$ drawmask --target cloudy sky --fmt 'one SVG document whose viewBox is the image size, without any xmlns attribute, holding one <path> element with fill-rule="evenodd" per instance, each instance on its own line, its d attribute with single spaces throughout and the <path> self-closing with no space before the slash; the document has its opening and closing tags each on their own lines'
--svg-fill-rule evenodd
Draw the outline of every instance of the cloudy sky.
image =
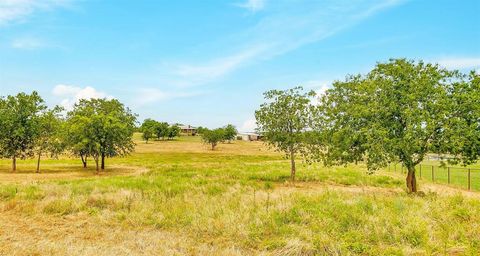
<svg viewBox="0 0 480 256">
<path fill-rule="evenodd" d="M 271 89 L 283 89 L 299 85 L 320 91 L 328 87 L 331 81 L 344 78 L 347 74 L 367 72 L 376 62 L 401 57 L 436 62 L 446 67 L 466 71 L 480 68 L 480 0 L 297 0 L 176 0 L 0 0 L 0 96 L 37 90 L 50 105 L 59 104 L 69 108 L 80 98 L 100 97 L 117 98 L 139 114 L 140 120 L 148 117 L 164 121 L 215 127 L 230 123 L 247 132 L 254 126 L 253 112 L 262 102 L 262 92 Z"/>
</svg>

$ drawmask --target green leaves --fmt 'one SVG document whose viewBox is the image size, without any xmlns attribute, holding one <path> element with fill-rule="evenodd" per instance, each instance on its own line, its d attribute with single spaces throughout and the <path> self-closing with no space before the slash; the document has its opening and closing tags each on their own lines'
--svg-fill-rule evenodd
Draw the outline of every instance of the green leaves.
<svg viewBox="0 0 480 256">
<path fill-rule="evenodd" d="M 443 135 L 443 140 L 435 145 L 435 151 L 442 152 L 449 152 L 454 158 L 448 161 L 455 163 L 462 162 L 464 165 L 473 163 L 479 158 L 480 154 L 480 75 L 472 71 L 469 75 L 460 80 L 455 81 L 449 93 L 450 100 L 450 107 L 452 110 L 449 115 L 446 122 L 447 126 L 442 131 Z"/>
<path fill-rule="evenodd" d="M 366 160 L 368 167 L 373 170 L 383 166 L 390 161 L 399 160 L 410 168 L 421 162 L 426 154 L 432 152 L 459 155 L 463 155 L 465 160 L 478 157 L 478 142 L 478 98 L 478 90 L 473 83 L 475 75 L 471 75 L 470 82 L 464 81 L 464 76 L 456 71 L 449 71 L 441 68 L 437 65 L 400 59 L 395 59 L 385 63 L 379 63 L 371 72 L 364 76 L 352 76 L 343 81 L 337 81 L 322 99 L 321 107 L 327 132 L 328 158 L 334 163 L 345 163 L 360 160 Z M 469 143 L 463 138 L 469 133 Z"/>
<path fill-rule="evenodd" d="M 231 141 L 235 139 L 238 132 L 235 126 L 231 124 L 227 124 L 223 129 L 224 129 L 224 140 Z"/>
<path fill-rule="evenodd" d="M 292 153 L 304 152 L 305 146 L 305 132 L 310 129 L 313 107 L 311 100 L 316 94 L 312 91 L 304 93 L 302 87 L 296 87 L 285 91 L 275 90 L 267 91 L 264 95 L 266 102 L 261 105 L 259 109 L 254 113 L 257 121 L 258 129 L 265 138 L 266 142 L 278 150 L 284 152 L 288 156 Z"/>
<path fill-rule="evenodd" d="M 168 129 L 168 138 L 171 139 L 180 135 L 181 129 L 178 125 L 171 125 Z"/>
<path fill-rule="evenodd" d="M 157 123 L 155 126 L 155 132 L 158 139 L 162 138 L 163 139 L 169 135 L 169 124 L 166 122 L 157 122 Z"/>
<path fill-rule="evenodd" d="M 36 91 L 31 94 L 20 93 L 15 96 L 9 96 L 5 98 L 0 98 L 0 155 L 9 158 L 26 158 L 32 156 L 34 152 L 35 143 L 40 134 L 40 121 L 39 117 L 46 108 L 43 100 Z"/>
<path fill-rule="evenodd" d="M 162 138 L 160 139 L 164 140 L 166 136 L 168 139 L 172 139 L 180 135 L 181 129 L 178 125 L 170 125 L 166 122 L 159 122 L 152 119 L 145 119 L 140 128 L 141 132 L 143 133 L 142 136 L 144 140 L 148 143 L 148 140 L 154 137 L 155 135 L 158 139 Z"/>
<path fill-rule="evenodd" d="M 122 156 L 128 154 L 134 150 L 134 143 L 132 139 L 136 121 L 136 116 L 118 100 L 94 99 L 89 100 L 82 100 L 74 106 L 74 109 L 67 114 L 68 139 L 73 152 L 78 155 L 87 156 L 92 156 L 97 160 L 99 156 L 104 157 Z"/>
<path fill-rule="evenodd" d="M 324 161 L 325 165 L 343 164 L 365 161 L 370 171 L 378 169 L 393 161 L 401 161 L 408 169 L 410 174 L 414 173 L 414 167 L 421 162 L 428 153 L 448 154 L 450 161 L 468 164 L 477 160 L 480 155 L 480 76 L 474 72 L 466 76 L 457 71 L 450 71 L 433 64 L 411 61 L 404 59 L 393 59 L 385 63 L 379 63 L 368 74 L 349 76 L 343 81 L 334 82 L 333 87 L 320 97 L 320 103 L 314 107 L 311 102 L 314 92 L 303 93 L 301 87 L 283 91 L 275 90 L 264 93 L 266 102 L 255 113 L 258 125 L 268 144 L 287 154 L 301 153 L 309 159 Z M 415 187 L 413 176 L 412 189 Z M 292 173 L 295 165 L 292 161 Z"/>
<path fill-rule="evenodd" d="M 211 145 L 211 149 L 214 150 L 218 143 L 224 141 L 225 135 L 225 129 L 221 128 L 213 129 L 215 130 L 210 130 L 205 128 L 205 130 L 203 130 L 202 137 L 203 142 Z"/>
<path fill-rule="evenodd" d="M 40 155 L 43 153 L 49 153 L 51 157 L 55 157 L 64 151 L 66 145 L 64 136 L 65 134 L 64 130 L 65 128 L 65 120 L 62 118 L 61 113 L 64 109 L 57 106 L 52 109 L 45 111 L 38 116 L 39 120 L 38 127 L 38 136 L 36 142 L 36 146 L 37 154 Z"/>
<path fill-rule="evenodd" d="M 153 138 L 156 132 L 156 127 L 158 123 L 158 122 L 152 119 L 145 119 L 140 128 L 141 132 L 143 133 L 142 136 L 144 140 L 148 143 L 148 140 L 152 138 Z"/>
</svg>

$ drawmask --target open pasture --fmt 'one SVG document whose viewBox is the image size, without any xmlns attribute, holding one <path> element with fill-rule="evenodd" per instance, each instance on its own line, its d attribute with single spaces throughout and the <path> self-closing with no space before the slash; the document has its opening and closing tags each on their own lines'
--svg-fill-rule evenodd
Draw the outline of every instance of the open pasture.
<svg viewBox="0 0 480 256">
<path fill-rule="evenodd" d="M 197 137 L 182 137 L 173 141 L 142 142 L 136 134 L 136 152 L 128 157 L 107 159 L 106 172 L 96 176 L 94 166 L 84 171 L 80 160 L 63 156 L 58 160 L 42 160 L 42 174 L 34 173 L 36 160 L 19 161 L 17 173 L 10 173 L 10 160 L 0 160 L 0 255 L 272 255 L 425 255 L 436 254 L 459 255 L 478 255 L 480 251 L 480 196 L 476 193 L 419 180 L 419 186 L 425 195 L 410 195 L 405 192 L 403 177 L 383 172 L 368 176 L 363 166 L 334 167 L 326 168 L 320 165 L 299 165 L 296 184 L 289 183 L 289 162 L 259 142 L 236 141 L 230 144 L 220 144 L 214 152 Z"/>
</svg>

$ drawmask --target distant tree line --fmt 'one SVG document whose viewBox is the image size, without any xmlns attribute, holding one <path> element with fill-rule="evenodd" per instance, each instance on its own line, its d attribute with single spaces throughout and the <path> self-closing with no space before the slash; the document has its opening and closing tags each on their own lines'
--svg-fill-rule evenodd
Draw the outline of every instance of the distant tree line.
<svg viewBox="0 0 480 256">
<path fill-rule="evenodd" d="M 142 132 L 142 137 L 145 142 L 148 143 L 148 141 L 154 138 L 164 140 L 166 139 L 170 140 L 180 135 L 181 130 L 179 125 L 177 124 L 170 125 L 166 122 L 159 122 L 155 120 L 151 119 L 145 119 L 140 128 L 140 132 Z"/>
<path fill-rule="evenodd" d="M 449 162 L 468 164 L 475 162 L 480 157 L 480 75 L 473 71 L 468 74 L 447 70 L 435 64 L 399 59 L 393 59 L 385 63 L 378 63 L 367 75 L 348 75 L 344 81 L 335 81 L 331 89 L 320 95 L 312 91 L 306 92 L 300 87 L 287 90 L 272 90 L 264 94 L 266 102 L 255 113 L 259 132 L 264 136 L 267 143 L 285 154 L 291 161 L 291 179 L 295 181 L 295 157 L 300 154 L 307 162 L 320 161 L 327 165 L 339 165 L 361 162 L 365 163 L 370 172 L 386 166 L 392 162 L 401 162 L 408 170 L 406 184 L 409 192 L 417 192 L 415 167 L 422 162 L 428 153 L 449 154 Z"/>
<path fill-rule="evenodd" d="M 40 162 L 42 156 L 56 157 L 63 153 L 69 153 L 81 158 L 84 168 L 87 168 L 87 158 L 92 158 L 95 162 L 97 171 L 105 169 L 105 158 L 126 155 L 133 151 L 134 145 L 132 138 L 137 116 L 117 100 L 98 99 L 82 100 L 75 104 L 72 110 L 67 112 L 61 107 L 48 108 L 44 101 L 36 91 L 30 94 L 22 93 L 12 96 L 0 97 L 0 157 L 12 159 L 12 171 L 17 171 L 17 159 L 37 158 L 37 172 L 40 172 Z"/>
<path fill-rule="evenodd" d="M 178 124 L 169 125 L 167 122 L 161 122 L 151 119 L 145 119 L 139 129 L 142 134 L 143 139 L 147 144 L 151 139 L 163 140 L 168 139 L 170 140 L 180 135 L 181 130 Z M 223 127 L 214 129 L 209 129 L 201 126 L 197 128 L 197 133 L 202 136 L 202 141 L 206 144 L 210 145 L 213 151 L 218 144 L 218 143 L 225 142 L 231 143 L 232 140 L 235 140 L 238 132 L 235 126 L 231 124 L 229 124 Z"/>
</svg>

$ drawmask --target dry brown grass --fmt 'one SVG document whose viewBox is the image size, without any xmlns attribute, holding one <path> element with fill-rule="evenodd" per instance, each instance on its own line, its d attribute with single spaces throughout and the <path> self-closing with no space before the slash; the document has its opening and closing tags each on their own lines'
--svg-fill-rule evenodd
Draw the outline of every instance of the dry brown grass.
<svg viewBox="0 0 480 256">
<path fill-rule="evenodd" d="M 116 176 L 138 175 L 147 171 L 145 168 L 129 166 L 118 165 L 108 166 L 107 169 L 97 174 L 93 168 L 85 169 L 74 166 L 60 166 L 58 167 L 50 166 L 46 169 L 42 169 L 41 173 L 37 173 L 34 171 L 34 167 L 28 167 L 25 169 L 13 172 L 5 168 L 0 169 L 0 182 L 5 183 L 13 183 L 28 184 L 33 182 L 44 181 L 67 180 L 87 178 L 96 178 Z"/>
<path fill-rule="evenodd" d="M 227 155 L 231 154 L 238 155 L 250 155 L 254 154 L 259 155 L 276 155 L 278 154 L 268 147 L 263 143 L 259 141 L 234 141 L 231 143 L 221 143 L 212 151 L 210 146 L 201 142 L 201 137 L 197 136 L 193 137 L 184 137 L 177 140 L 168 140 L 150 141 L 146 143 L 142 141 L 136 141 L 136 153 L 169 153 L 176 152 L 189 153 L 216 154 Z"/>
<path fill-rule="evenodd" d="M 0 255 L 89 255 L 93 256 L 108 255 L 243 255 L 247 253 L 237 248 L 224 248 L 211 244 L 201 243 L 181 234 L 149 228 L 137 228 L 117 226 L 97 222 L 88 215 L 82 214 L 53 218 L 49 216 L 22 216 L 2 213 L 0 217 Z"/>
<path fill-rule="evenodd" d="M 438 184 L 427 181 L 418 178 L 417 183 L 420 187 L 420 191 L 426 193 L 435 193 L 440 195 L 447 196 L 461 195 L 465 197 L 471 198 L 480 199 L 480 193 L 477 191 L 468 191 L 467 189 L 456 187 L 452 185 L 444 184 Z M 383 175 L 392 177 L 400 179 L 404 179 L 404 176 L 396 173 L 384 172 L 383 171 Z"/>
<path fill-rule="evenodd" d="M 35 161 L 20 161 L 18 173 L 10 173 L 8 160 L 0 161 L 0 182 L 19 189 L 15 196 L 6 193 L 0 203 L 0 255 L 278 255 L 349 254 L 377 255 L 383 252 L 423 255 L 442 252 L 443 247 L 438 242 L 453 241 L 443 252 L 448 254 L 475 252 L 475 243 L 468 248 L 466 240 L 480 232 L 475 230 L 479 207 L 468 204 L 480 198 L 480 194 L 434 184 L 421 184 L 422 188 L 428 194 L 425 198 L 406 195 L 402 184 L 392 182 L 403 178 L 399 176 L 384 177 L 380 174 L 368 177 L 355 167 L 309 170 L 304 166 L 300 167 L 299 181 L 294 184 L 284 181 L 282 177 L 288 177 L 288 163 L 261 143 L 237 141 L 231 144 L 220 144 L 217 150 L 212 151 L 197 138 L 183 138 L 178 141 L 157 141 L 146 144 L 137 140 L 137 152 L 130 157 L 112 160 L 105 173 L 94 175 L 94 169 L 84 170 L 77 159 L 46 160 L 41 174 L 34 173 Z M 460 226 L 452 227 L 452 219 Z M 418 225 L 422 231 L 412 232 Z M 445 230 L 438 228 L 440 224 L 445 226 Z M 466 231 L 465 226 L 474 227 Z"/>
</svg>

